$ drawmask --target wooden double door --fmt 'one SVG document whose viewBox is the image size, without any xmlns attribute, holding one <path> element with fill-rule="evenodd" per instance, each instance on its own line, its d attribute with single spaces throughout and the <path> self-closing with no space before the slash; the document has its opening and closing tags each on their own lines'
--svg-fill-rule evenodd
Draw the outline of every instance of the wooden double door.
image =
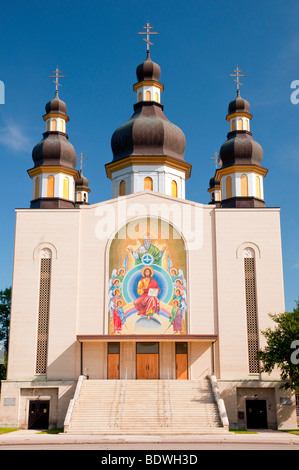
<svg viewBox="0 0 299 470">
<path fill-rule="evenodd" d="M 159 342 L 151 343 L 141 342 L 136 344 L 136 379 L 144 380 L 145 379 L 159 379 Z"/>
<path fill-rule="evenodd" d="M 159 379 L 160 375 L 159 358 L 159 342 L 136 342 L 136 379 L 143 380 L 150 379 L 154 380 Z M 178 380 L 188 380 L 188 345 L 184 342 L 177 342 L 175 345 L 175 356 L 176 378 Z M 114 343 L 108 343 L 108 379 L 120 379 L 120 343 L 116 342 Z"/>
</svg>

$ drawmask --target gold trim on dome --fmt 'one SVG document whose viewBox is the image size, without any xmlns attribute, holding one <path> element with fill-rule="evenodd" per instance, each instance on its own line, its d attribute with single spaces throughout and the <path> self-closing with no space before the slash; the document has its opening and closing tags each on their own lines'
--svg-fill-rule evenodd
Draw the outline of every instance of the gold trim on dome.
<svg viewBox="0 0 299 470">
<path fill-rule="evenodd" d="M 229 114 L 226 116 L 226 120 L 229 121 L 234 118 L 237 117 L 247 117 L 250 121 L 252 117 L 252 115 L 246 112 L 234 112 L 236 113 Z"/>
<path fill-rule="evenodd" d="M 218 179 L 231 174 L 238 173 L 256 173 L 261 176 L 265 177 L 268 172 L 268 170 L 262 167 L 252 164 L 254 165 L 232 165 L 224 168 L 220 168 L 216 170 L 215 178 Z"/>
<path fill-rule="evenodd" d="M 67 175 L 72 176 L 74 177 L 75 181 L 79 180 L 80 176 L 80 172 L 79 171 L 75 169 L 71 169 L 63 166 L 53 165 L 42 165 L 42 166 L 32 168 L 32 169 L 28 170 L 28 173 L 31 178 L 44 173 L 49 173 L 54 174 L 59 173 L 63 173 Z"/>
<path fill-rule="evenodd" d="M 128 167 L 134 165 L 164 165 L 184 172 L 186 180 L 190 177 L 192 165 L 184 161 L 182 161 L 166 156 L 154 155 L 145 156 L 147 155 L 141 156 L 129 156 L 112 162 L 105 165 L 106 173 L 108 178 L 111 179 L 112 175 L 114 172 Z"/>
<path fill-rule="evenodd" d="M 60 118 L 66 121 L 67 122 L 69 121 L 69 117 L 64 114 L 60 113 L 51 113 L 53 112 L 43 115 L 44 122 L 51 118 Z"/>
<path fill-rule="evenodd" d="M 144 86 L 154 86 L 160 89 L 160 91 L 163 91 L 164 89 L 164 85 L 159 82 L 158 82 L 154 80 L 143 80 L 145 81 L 138 82 L 133 85 L 133 89 L 135 92 L 140 88 Z"/>
</svg>

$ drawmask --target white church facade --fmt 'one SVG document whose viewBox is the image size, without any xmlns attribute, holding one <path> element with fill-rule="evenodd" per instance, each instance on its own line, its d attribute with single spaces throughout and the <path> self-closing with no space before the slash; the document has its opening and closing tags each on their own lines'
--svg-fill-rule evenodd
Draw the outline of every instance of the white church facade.
<svg viewBox="0 0 299 470">
<path fill-rule="evenodd" d="M 198 384 L 206 380 L 211 384 L 210 392 L 220 416 L 219 428 L 246 429 L 251 428 L 292 429 L 296 427 L 295 397 L 280 388 L 279 370 L 270 375 L 262 373 L 255 353 L 265 345 L 261 331 L 272 325 L 268 314 L 284 312 L 284 292 L 279 208 L 266 207 L 262 182 L 268 171 L 262 167 L 263 148 L 252 138 L 250 106 L 238 93 L 227 109 L 228 136 L 220 150 L 219 166 L 209 185 L 210 201 L 203 203 L 185 200 L 185 182 L 191 175 L 191 165 L 184 160 L 185 137 L 182 131 L 164 116 L 162 101 L 163 86 L 160 82 L 160 67 L 152 61 L 148 52 L 146 60 L 137 67 L 136 100 L 132 117 L 115 131 L 111 140 L 113 159 L 104 167 L 112 185 L 112 199 L 90 204 L 88 180 L 76 169 L 77 155 L 65 132 L 68 119 L 66 105 L 57 94 L 46 106 L 46 129 L 42 141 L 35 146 L 32 155 L 34 165 L 28 172 L 33 184 L 33 193 L 30 209 L 16 209 L 16 220 L 10 336 L 7 379 L 1 384 L 0 426 L 37 427 L 64 427 L 66 433 L 72 429 L 72 420 L 79 412 L 82 384 L 97 387 L 98 392 L 85 400 L 95 417 L 101 401 L 114 400 L 111 390 L 105 398 L 104 388 L 113 384 L 113 394 L 118 390 L 123 417 L 129 392 L 137 404 L 142 399 L 136 387 L 151 385 L 173 417 L 177 408 L 174 404 L 176 389 L 186 387 L 180 403 L 188 400 L 189 385 L 199 402 L 205 398 L 199 394 Z M 185 420 L 192 420 L 185 411 L 180 421 L 168 420 L 167 431 L 181 432 Z M 86 432 L 104 432 L 88 427 L 86 411 L 81 427 Z M 206 421 L 203 414 L 192 427 L 195 434 Z"/>
</svg>

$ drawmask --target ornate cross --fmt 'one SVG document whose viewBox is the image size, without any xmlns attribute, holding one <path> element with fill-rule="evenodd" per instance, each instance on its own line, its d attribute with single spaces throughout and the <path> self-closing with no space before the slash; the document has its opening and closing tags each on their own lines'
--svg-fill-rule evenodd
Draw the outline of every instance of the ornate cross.
<svg viewBox="0 0 299 470">
<path fill-rule="evenodd" d="M 238 66 L 237 67 L 234 71 L 234 74 L 230 74 L 231 77 L 235 77 L 237 78 L 233 81 L 237 83 L 237 94 L 239 94 L 239 89 L 240 85 L 242 86 L 243 84 L 239 82 L 239 77 L 244 77 L 247 75 L 240 73 L 243 71 L 241 70 L 240 70 Z"/>
<path fill-rule="evenodd" d="M 82 152 L 81 152 L 79 156 L 80 166 L 80 170 L 81 174 L 83 170 L 83 164 L 84 166 L 83 161 L 85 159 L 87 159 L 87 156 L 86 158 Z"/>
<path fill-rule="evenodd" d="M 55 80 L 53 80 L 54 85 L 55 83 L 56 89 L 56 96 L 58 96 L 58 87 L 62 86 L 61 85 L 58 80 L 60 78 L 65 78 L 65 75 L 61 75 L 62 73 L 57 66 L 55 70 L 56 71 L 52 71 L 54 72 L 52 73 L 56 75 L 49 75 L 49 78 L 55 78 Z"/>
<path fill-rule="evenodd" d="M 151 31 L 149 30 L 153 29 L 153 26 L 150 26 L 150 22 L 148 20 L 145 27 L 144 25 L 143 28 L 146 29 L 146 32 L 138 32 L 139 35 L 145 35 L 146 33 L 146 38 L 143 38 L 143 39 L 147 44 L 147 54 L 149 57 L 150 49 L 150 45 L 154 45 L 153 44 L 150 40 L 150 35 L 156 34 L 155 35 L 160 34 L 157 32 Z"/>
<path fill-rule="evenodd" d="M 219 153 L 217 151 L 212 155 L 214 156 L 210 157 L 214 162 L 217 170 L 218 167 L 219 161 Z"/>
</svg>

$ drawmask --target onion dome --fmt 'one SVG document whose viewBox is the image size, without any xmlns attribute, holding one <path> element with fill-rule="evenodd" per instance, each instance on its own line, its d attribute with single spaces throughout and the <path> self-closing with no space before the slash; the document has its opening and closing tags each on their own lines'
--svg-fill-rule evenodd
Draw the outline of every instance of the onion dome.
<svg viewBox="0 0 299 470">
<path fill-rule="evenodd" d="M 77 180 L 75 184 L 76 188 L 80 188 L 89 189 L 89 183 L 88 179 L 84 176 L 82 172 L 80 172 L 80 176 L 78 180 Z"/>
<path fill-rule="evenodd" d="M 65 104 L 57 95 L 49 102 L 45 105 L 46 113 L 43 117 L 47 124 L 47 130 L 43 135 L 43 139 L 33 148 L 32 157 L 35 167 L 42 165 L 60 165 L 74 169 L 77 163 L 77 158 L 75 150 L 72 144 L 68 140 L 68 136 L 65 131 L 65 124 L 69 119 L 67 115 L 67 109 Z"/>
<path fill-rule="evenodd" d="M 137 66 L 136 72 L 137 78 L 139 82 L 146 80 L 151 80 L 158 81 L 160 80 L 161 70 L 160 66 L 157 63 L 153 62 L 148 54 L 147 58 L 144 62 Z"/>
<path fill-rule="evenodd" d="M 222 146 L 220 150 L 220 159 L 223 167 L 234 164 L 252 164 L 261 166 L 261 164 L 263 157 L 263 150 L 260 144 L 253 139 L 252 134 L 249 130 L 249 125 L 252 115 L 249 113 L 250 109 L 250 103 L 241 97 L 238 89 L 237 98 L 229 103 L 227 119 L 230 123 L 230 131 L 227 135 L 227 140 Z"/>
<path fill-rule="evenodd" d="M 141 102 L 134 105 L 134 113 L 128 122 L 119 127 L 114 133 L 111 140 L 111 144 L 114 160 L 126 157 L 132 155 L 143 155 L 150 159 L 149 155 L 157 155 L 161 156 L 166 155 L 177 159 L 184 160 L 184 155 L 186 143 L 185 136 L 181 129 L 169 121 L 164 115 L 162 105 L 151 102 Z"/>
<path fill-rule="evenodd" d="M 249 113 L 250 111 L 250 106 L 249 102 L 242 98 L 239 93 L 238 93 L 236 98 L 229 103 L 228 110 L 228 114 L 232 114 L 238 112 L 244 112 Z"/>
<path fill-rule="evenodd" d="M 149 159 L 151 155 L 167 156 L 184 161 L 184 155 L 186 143 L 185 135 L 181 129 L 167 119 L 163 112 L 163 106 L 160 102 L 160 93 L 163 89 L 163 85 L 159 83 L 160 75 L 160 67 L 150 59 L 148 53 L 147 59 L 141 64 L 137 66 L 136 73 L 138 81 L 133 87 L 136 92 L 138 97 L 138 101 L 134 106 L 134 113 L 128 121 L 115 130 L 112 136 L 111 143 L 114 161 L 134 155 L 145 156 Z"/>
<path fill-rule="evenodd" d="M 58 96 L 58 94 L 56 94 L 55 98 L 48 102 L 45 107 L 46 113 L 46 114 L 51 113 L 57 113 L 64 114 L 66 117 L 67 115 L 67 108 L 65 102 L 61 100 Z"/>
<path fill-rule="evenodd" d="M 222 162 L 223 167 L 234 164 L 247 164 L 249 163 L 257 165 L 261 165 L 263 157 L 263 150 L 259 143 L 252 138 L 251 134 L 246 131 L 235 131 L 233 135 L 228 134 L 228 139 L 222 146 L 220 150 L 220 158 Z"/>
<path fill-rule="evenodd" d="M 209 182 L 209 188 L 211 189 L 216 187 L 220 187 L 220 181 L 214 177 L 212 177 Z"/>
</svg>

